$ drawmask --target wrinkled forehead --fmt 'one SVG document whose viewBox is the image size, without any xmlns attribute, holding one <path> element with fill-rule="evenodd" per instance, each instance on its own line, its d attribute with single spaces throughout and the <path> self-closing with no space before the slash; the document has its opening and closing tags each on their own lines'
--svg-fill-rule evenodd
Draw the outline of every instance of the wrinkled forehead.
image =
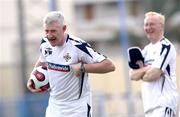
<svg viewBox="0 0 180 117">
<path fill-rule="evenodd" d="M 144 23 L 145 22 L 149 22 L 149 21 L 163 24 L 164 26 L 165 20 L 164 16 L 155 14 L 147 14 L 149 15 L 145 15 Z"/>
<path fill-rule="evenodd" d="M 55 24 L 48 24 L 44 26 L 44 31 L 52 31 L 55 30 L 53 31 L 57 30 L 61 30 L 63 28 L 59 25 Z"/>
<path fill-rule="evenodd" d="M 155 15 L 148 15 L 150 16 L 146 16 L 144 20 L 144 24 L 149 23 L 163 23 L 163 22 L 160 17 L 159 17 Z"/>
<path fill-rule="evenodd" d="M 44 28 L 51 27 L 57 27 L 55 28 L 59 27 L 62 27 L 62 25 L 61 25 L 57 22 L 50 22 L 52 23 L 44 24 Z"/>
</svg>

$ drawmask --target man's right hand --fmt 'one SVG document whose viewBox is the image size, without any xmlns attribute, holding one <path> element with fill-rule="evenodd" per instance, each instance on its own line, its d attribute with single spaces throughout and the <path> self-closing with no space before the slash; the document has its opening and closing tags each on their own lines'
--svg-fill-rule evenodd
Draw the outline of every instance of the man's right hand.
<svg viewBox="0 0 180 117">
<path fill-rule="evenodd" d="M 33 82 L 30 78 L 27 82 L 27 87 L 31 92 L 36 93 L 40 93 L 47 92 L 41 89 L 35 89 L 35 87 Z"/>
</svg>

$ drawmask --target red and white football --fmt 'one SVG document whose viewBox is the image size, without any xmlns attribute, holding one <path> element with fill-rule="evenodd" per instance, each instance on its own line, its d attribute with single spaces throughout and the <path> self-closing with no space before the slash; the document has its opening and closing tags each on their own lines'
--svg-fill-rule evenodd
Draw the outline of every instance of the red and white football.
<svg viewBox="0 0 180 117">
<path fill-rule="evenodd" d="M 35 68 L 32 72 L 30 78 L 32 81 L 34 86 L 32 86 L 36 89 L 48 90 L 50 88 L 49 84 L 49 80 L 48 76 L 47 67 L 41 66 L 39 66 Z"/>
</svg>

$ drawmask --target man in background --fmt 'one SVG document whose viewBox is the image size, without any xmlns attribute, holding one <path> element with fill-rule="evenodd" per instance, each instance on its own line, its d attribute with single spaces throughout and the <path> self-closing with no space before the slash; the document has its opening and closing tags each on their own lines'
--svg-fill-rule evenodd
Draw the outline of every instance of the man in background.
<svg viewBox="0 0 180 117">
<path fill-rule="evenodd" d="M 130 69 L 129 73 L 131 80 L 135 80 L 137 81 L 141 80 L 143 81 L 142 86 L 142 95 L 143 103 L 144 107 L 145 117 L 175 117 L 176 115 L 178 103 L 178 93 L 176 83 L 176 52 L 175 48 L 171 42 L 166 38 L 164 37 L 164 33 L 165 17 L 162 15 L 156 12 L 149 12 L 145 14 L 144 25 L 144 30 L 147 37 L 150 42 L 142 51 L 142 54 L 144 58 L 144 61 L 137 61 L 136 63 L 141 68 L 137 69 Z"/>
</svg>

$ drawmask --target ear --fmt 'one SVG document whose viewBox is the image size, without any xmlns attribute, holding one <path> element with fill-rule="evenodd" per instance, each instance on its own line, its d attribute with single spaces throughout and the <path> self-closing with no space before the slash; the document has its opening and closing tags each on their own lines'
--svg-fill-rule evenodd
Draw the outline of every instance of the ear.
<svg viewBox="0 0 180 117">
<path fill-rule="evenodd" d="M 67 28 L 67 26 L 65 24 L 63 27 L 63 31 L 65 32 Z"/>
</svg>

